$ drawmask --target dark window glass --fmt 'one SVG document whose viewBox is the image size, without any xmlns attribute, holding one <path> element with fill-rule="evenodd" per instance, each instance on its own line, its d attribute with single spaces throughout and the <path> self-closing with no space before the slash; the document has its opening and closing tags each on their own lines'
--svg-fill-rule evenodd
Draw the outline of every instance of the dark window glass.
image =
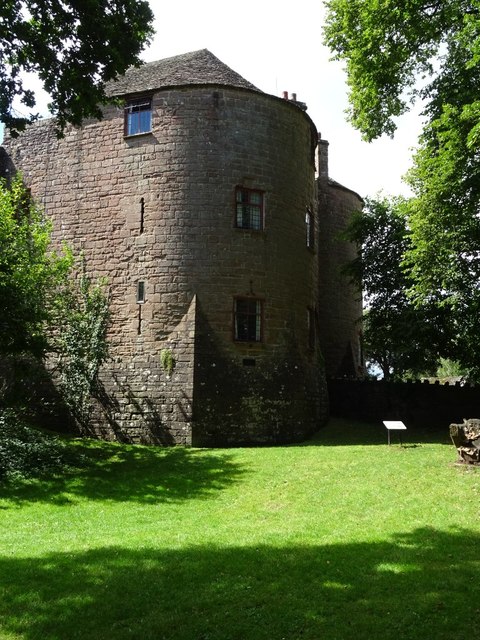
<svg viewBox="0 0 480 640">
<path fill-rule="evenodd" d="M 254 342 L 260 342 L 262 339 L 262 318 L 263 304 L 261 300 L 250 298 L 239 298 L 234 300 L 234 332 L 235 340 L 239 341 Z"/>
<path fill-rule="evenodd" d="M 237 187 L 236 192 L 236 219 L 235 223 L 236 227 L 246 229 L 263 230 L 264 202 L 263 194 L 261 191 Z"/>
<path fill-rule="evenodd" d="M 137 284 L 137 303 L 140 304 L 145 302 L 145 282 L 140 280 Z"/>
</svg>

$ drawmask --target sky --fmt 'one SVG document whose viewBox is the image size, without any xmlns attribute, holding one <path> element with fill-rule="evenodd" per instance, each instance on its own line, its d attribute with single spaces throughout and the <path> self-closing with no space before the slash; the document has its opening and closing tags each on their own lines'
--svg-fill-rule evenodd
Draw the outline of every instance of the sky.
<svg viewBox="0 0 480 640">
<path fill-rule="evenodd" d="M 297 99 L 307 104 L 309 114 L 323 138 L 329 141 L 329 176 L 364 197 L 382 193 L 394 195 L 411 193 L 401 179 L 410 166 L 412 150 L 416 143 L 421 123 L 418 113 L 407 114 L 400 119 L 397 131 L 393 140 L 385 136 L 372 143 L 362 142 L 360 134 L 346 121 L 347 89 L 342 64 L 330 61 L 331 53 L 322 43 L 325 11 L 322 0 L 244 0 L 232 3 L 227 0 L 150 0 L 150 5 L 155 15 L 155 36 L 141 57 L 147 62 L 206 48 L 228 65 L 264 92 L 279 96 L 285 91 L 297 94 Z M 46 115 L 47 98 L 39 93 L 37 110 Z"/>
</svg>

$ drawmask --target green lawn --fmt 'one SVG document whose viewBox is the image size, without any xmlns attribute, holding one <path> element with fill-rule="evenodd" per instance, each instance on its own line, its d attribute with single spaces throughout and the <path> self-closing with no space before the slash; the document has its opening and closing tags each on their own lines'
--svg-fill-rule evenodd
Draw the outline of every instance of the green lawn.
<svg viewBox="0 0 480 640">
<path fill-rule="evenodd" d="M 447 435 L 407 432 L 406 446 L 387 446 L 384 427 L 333 421 L 311 441 L 297 447 L 220 449 L 161 449 L 79 441 L 72 445 L 85 453 L 88 461 L 84 469 L 49 481 L 34 481 L 0 489 L 0 640 L 284 640 L 398 640 L 403 639 L 466 640 L 478 637 L 480 606 L 480 470 L 455 465 L 456 453 Z"/>
</svg>

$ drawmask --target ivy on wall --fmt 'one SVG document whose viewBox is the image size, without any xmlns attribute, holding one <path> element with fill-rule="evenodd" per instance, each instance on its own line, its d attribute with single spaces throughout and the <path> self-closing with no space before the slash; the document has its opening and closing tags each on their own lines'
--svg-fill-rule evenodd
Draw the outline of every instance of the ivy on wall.
<svg viewBox="0 0 480 640">
<path fill-rule="evenodd" d="M 175 367 L 176 361 L 171 349 L 166 348 L 161 350 L 160 356 L 162 367 L 166 373 L 169 378 L 171 376 Z"/>
<path fill-rule="evenodd" d="M 87 427 L 90 423 L 92 411 L 92 398 L 97 386 L 100 367 L 108 359 L 108 346 L 106 334 L 110 318 L 109 305 L 109 295 L 106 282 L 102 280 L 95 282 L 87 275 L 85 259 L 82 255 L 78 275 L 68 283 L 57 308 L 58 319 L 55 339 L 58 358 L 59 387 L 65 402 L 80 425 Z"/>
</svg>

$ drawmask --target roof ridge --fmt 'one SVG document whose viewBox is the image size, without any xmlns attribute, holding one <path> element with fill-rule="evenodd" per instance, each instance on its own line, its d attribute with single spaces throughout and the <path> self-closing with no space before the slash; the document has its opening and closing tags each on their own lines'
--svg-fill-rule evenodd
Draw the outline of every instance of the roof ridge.
<svg viewBox="0 0 480 640">
<path fill-rule="evenodd" d="M 228 86 L 247 89 L 262 93 L 264 93 L 232 69 L 206 48 L 205 48 L 155 61 L 148 62 L 138 67 L 131 67 L 121 76 L 107 84 L 107 92 L 111 97 L 125 95 L 175 86 L 202 85 L 215 85 Z"/>
</svg>

